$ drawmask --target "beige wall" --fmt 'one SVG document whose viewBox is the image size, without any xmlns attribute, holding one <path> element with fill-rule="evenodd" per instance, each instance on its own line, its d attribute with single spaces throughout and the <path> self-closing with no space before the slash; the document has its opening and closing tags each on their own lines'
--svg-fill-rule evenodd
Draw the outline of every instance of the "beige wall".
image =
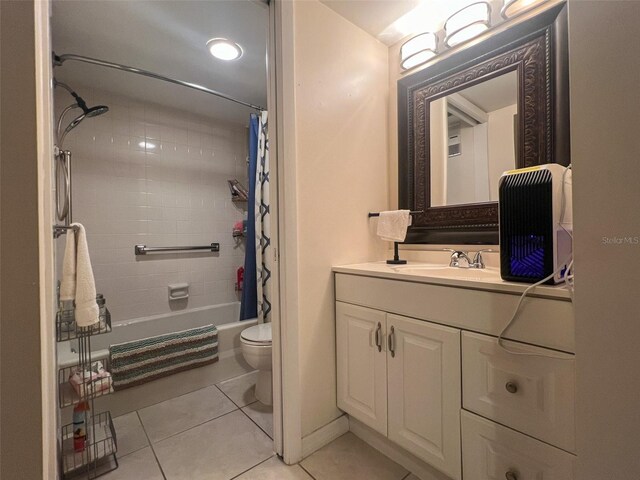
<svg viewBox="0 0 640 480">
<path fill-rule="evenodd" d="M 1 60 L 1 89 L 0 212 L 0 268 L 0 377 L 2 381 L 0 396 L 0 456 L 0 477 L 4 479 L 44 479 L 43 471 L 41 362 L 38 213 L 38 165 L 36 119 L 36 64 L 34 54 L 34 2 L 24 1 L 0 1 Z"/>
<path fill-rule="evenodd" d="M 295 2 L 294 17 L 295 51 L 295 93 L 296 159 L 297 185 L 284 185 L 284 189 L 297 188 L 297 212 L 295 218 L 284 218 L 287 223 L 295 222 L 298 238 L 298 314 L 300 363 L 302 434 L 307 435 L 341 415 L 336 406 L 334 291 L 331 266 L 383 258 L 386 245 L 374 237 L 373 223 L 367 219 L 367 212 L 388 208 L 387 145 L 388 65 L 387 48 L 372 37 L 317 1 Z"/>
<path fill-rule="evenodd" d="M 430 154 L 434 161 L 430 162 L 430 174 L 431 178 L 436 179 L 433 183 L 433 187 L 431 191 L 431 200 L 433 205 L 446 205 L 447 201 L 447 180 L 448 140 L 448 129 L 447 106 L 446 98 L 444 97 L 430 103 L 430 118 L 431 122 L 430 137 Z"/>
<path fill-rule="evenodd" d="M 389 87 L 388 85 L 389 95 L 388 118 L 389 129 L 388 130 L 388 150 L 389 192 L 390 208 L 395 210 L 398 206 L 398 128 L 397 103 L 397 82 L 407 73 L 403 73 L 400 67 L 400 48 L 404 40 L 389 47 L 389 63 L 388 67 L 389 71 L 388 75 Z M 409 73 L 421 70 L 424 67 L 418 67 Z"/>
<path fill-rule="evenodd" d="M 476 131 L 473 127 L 463 127 L 451 131 L 450 134 L 457 133 L 460 135 L 460 140 L 462 145 L 461 154 L 450 157 L 448 154 L 448 149 L 443 161 L 446 162 L 446 200 L 445 205 L 449 205 L 471 203 L 477 198 L 475 186 L 477 160 L 476 157 L 475 145 L 476 141 L 475 135 Z M 447 130 L 447 143 L 448 141 L 449 130 Z"/>
<path fill-rule="evenodd" d="M 517 103 L 489 113 L 488 130 L 488 150 L 491 161 L 489 164 L 489 188 L 490 198 L 493 202 L 498 200 L 498 182 L 500 177 L 503 172 L 515 168 L 515 147 L 514 124 L 514 117 L 517 113 Z"/>
<path fill-rule="evenodd" d="M 640 145 L 637 140 L 640 121 L 640 104 L 637 93 L 640 65 L 637 54 L 640 43 L 640 4 L 636 1 L 599 1 L 569 0 L 569 29 L 571 100 L 571 140 L 573 171 L 575 259 L 576 265 L 575 299 L 577 371 L 577 444 L 579 480 L 636 480 L 640 474 L 640 419 L 638 403 L 640 396 L 640 377 L 637 372 L 640 361 L 640 305 L 638 298 L 640 283 L 640 244 L 640 216 L 637 209 L 640 204 Z M 631 243 L 606 243 L 603 237 L 631 237 Z"/>
</svg>

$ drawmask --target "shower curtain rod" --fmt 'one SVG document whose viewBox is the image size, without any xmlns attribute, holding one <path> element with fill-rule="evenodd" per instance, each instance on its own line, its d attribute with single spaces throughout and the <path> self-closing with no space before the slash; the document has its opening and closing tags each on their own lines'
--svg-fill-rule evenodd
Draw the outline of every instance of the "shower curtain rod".
<svg viewBox="0 0 640 480">
<path fill-rule="evenodd" d="M 168 77 L 146 70 L 85 56 L 70 54 L 56 55 L 54 51 L 53 55 L 55 66 L 62 66 L 65 61 L 69 60 L 82 62 L 102 66 L 136 74 L 153 78 L 189 88 L 213 95 L 259 111 L 264 111 L 266 108 L 236 99 L 223 93 L 219 92 L 197 84 L 184 81 Z"/>
</svg>

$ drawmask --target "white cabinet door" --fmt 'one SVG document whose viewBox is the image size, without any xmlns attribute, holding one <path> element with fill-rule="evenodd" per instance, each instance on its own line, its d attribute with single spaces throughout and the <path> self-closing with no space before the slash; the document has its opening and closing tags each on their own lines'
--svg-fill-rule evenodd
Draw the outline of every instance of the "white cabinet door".
<svg viewBox="0 0 640 480">
<path fill-rule="evenodd" d="M 337 373 L 337 403 L 338 407 L 383 435 L 387 435 L 387 380 L 386 349 L 384 345 L 384 335 L 386 327 L 386 313 L 375 310 L 337 302 L 336 307 Z"/>
<path fill-rule="evenodd" d="M 462 412 L 463 459 L 464 480 L 573 480 L 575 476 L 575 456 L 564 451 L 465 411 Z"/>
<path fill-rule="evenodd" d="M 464 408 L 568 451 L 575 451 L 575 361 L 574 356 L 514 342 L 506 342 L 510 349 L 522 353 L 536 354 L 541 356 L 513 355 L 499 347 L 495 338 L 468 332 L 462 334 L 463 382 L 463 404 Z"/>
<path fill-rule="evenodd" d="M 387 314 L 388 351 L 387 358 L 388 380 L 388 438 L 402 447 L 453 478 L 459 480 L 461 476 L 460 419 L 461 400 L 460 373 L 460 330 L 394 315 Z"/>
</svg>

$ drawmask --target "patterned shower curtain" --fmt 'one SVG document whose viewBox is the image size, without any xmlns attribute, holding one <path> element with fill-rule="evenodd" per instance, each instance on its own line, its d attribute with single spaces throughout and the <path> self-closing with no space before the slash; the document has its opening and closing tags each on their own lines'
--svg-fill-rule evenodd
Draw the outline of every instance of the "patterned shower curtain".
<svg viewBox="0 0 640 480">
<path fill-rule="evenodd" d="M 268 113 L 264 110 L 258 117 L 258 136 L 255 190 L 255 240 L 256 254 L 258 317 L 259 322 L 267 322 L 271 321 L 270 315 L 271 311 L 271 294 L 270 282 L 272 262 L 271 243 L 270 203 L 269 156 L 268 123 Z"/>
</svg>

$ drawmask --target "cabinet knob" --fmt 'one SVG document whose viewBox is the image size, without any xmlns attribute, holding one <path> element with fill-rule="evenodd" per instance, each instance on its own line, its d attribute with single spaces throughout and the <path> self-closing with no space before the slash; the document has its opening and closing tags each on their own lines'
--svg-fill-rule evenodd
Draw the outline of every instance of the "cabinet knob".
<svg viewBox="0 0 640 480">
<path fill-rule="evenodd" d="M 517 383 L 510 381 L 506 383 L 505 387 L 508 392 L 514 394 L 518 391 L 518 387 Z M 510 479 L 508 480 L 512 480 L 512 479 L 508 477 Z M 516 478 L 515 476 L 514 479 Z"/>
<path fill-rule="evenodd" d="M 513 470 L 510 470 L 505 473 L 505 479 L 508 480 L 518 480 L 518 476 L 517 472 Z"/>
</svg>

